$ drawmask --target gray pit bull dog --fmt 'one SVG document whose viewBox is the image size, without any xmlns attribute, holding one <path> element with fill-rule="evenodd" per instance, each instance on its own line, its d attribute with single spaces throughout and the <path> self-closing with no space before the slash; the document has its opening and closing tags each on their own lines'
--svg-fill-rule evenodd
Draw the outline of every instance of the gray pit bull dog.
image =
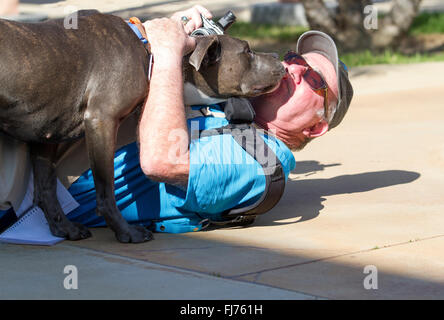
<svg viewBox="0 0 444 320">
<path fill-rule="evenodd" d="M 118 241 L 136 243 L 151 240 L 152 232 L 141 226 L 131 226 L 126 222 L 117 208 L 114 196 L 114 170 L 113 163 L 116 135 L 119 125 L 123 119 L 140 108 L 148 94 L 148 54 L 142 42 L 121 18 L 95 11 L 78 11 L 78 29 L 64 29 L 63 19 L 31 24 L 0 20 L 0 130 L 15 138 L 29 143 L 34 175 L 34 203 L 44 211 L 51 231 L 54 235 L 72 240 L 84 239 L 91 235 L 88 229 L 82 225 L 71 222 L 66 218 L 56 198 L 56 178 L 54 165 L 58 144 L 62 142 L 85 137 L 97 194 L 97 214 L 103 216 L 107 224 L 114 232 Z M 226 36 L 198 37 L 196 49 L 184 59 L 185 88 L 192 88 L 193 93 L 207 98 L 250 97 L 269 92 L 278 85 L 285 72 L 279 60 L 269 54 L 252 53 L 246 42 Z"/>
</svg>

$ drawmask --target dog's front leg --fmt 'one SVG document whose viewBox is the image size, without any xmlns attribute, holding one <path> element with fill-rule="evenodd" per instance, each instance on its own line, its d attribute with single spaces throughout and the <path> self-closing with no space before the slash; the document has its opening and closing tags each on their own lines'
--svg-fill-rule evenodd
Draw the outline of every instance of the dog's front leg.
<svg viewBox="0 0 444 320">
<path fill-rule="evenodd" d="M 97 108 L 97 103 L 94 107 L 88 107 L 84 117 L 86 141 L 89 156 L 97 194 L 97 214 L 103 216 L 108 226 L 113 230 L 118 241 L 126 243 L 130 242 L 137 243 L 148 241 L 152 239 L 152 233 L 142 226 L 130 226 L 122 216 L 117 207 L 114 192 L 114 153 L 118 123 L 118 118 L 109 114 L 111 107 L 105 104 L 103 109 Z"/>
<path fill-rule="evenodd" d="M 44 213 L 51 232 L 55 236 L 65 238 L 71 240 L 78 240 L 87 238 L 91 236 L 90 231 L 84 226 L 78 223 L 72 222 L 67 219 L 57 199 L 57 180 L 54 162 L 54 158 L 57 149 L 57 145 L 42 144 L 36 143 L 31 143 L 30 148 L 31 160 L 33 165 L 34 183 L 34 204 L 40 207 Z"/>
</svg>

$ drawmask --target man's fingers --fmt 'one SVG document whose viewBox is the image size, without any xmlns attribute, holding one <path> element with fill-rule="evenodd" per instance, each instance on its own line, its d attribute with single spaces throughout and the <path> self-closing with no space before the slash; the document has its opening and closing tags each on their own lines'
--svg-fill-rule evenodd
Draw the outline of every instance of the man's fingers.
<svg viewBox="0 0 444 320">
<path fill-rule="evenodd" d="M 187 34 L 191 34 L 192 32 L 202 26 L 202 22 L 199 23 L 201 24 L 198 24 L 198 21 L 194 19 L 192 20 L 190 20 L 184 27 L 184 29 Z M 201 21 L 200 18 L 199 16 L 199 20 Z"/>
<path fill-rule="evenodd" d="M 195 30 L 201 27 L 203 23 L 202 20 L 201 15 L 205 16 L 208 20 L 212 18 L 211 12 L 202 6 L 196 5 L 191 8 L 187 10 L 177 12 L 172 15 L 171 18 L 182 23 L 182 17 L 188 17 L 188 22 L 184 26 L 185 32 L 189 34 Z"/>
<path fill-rule="evenodd" d="M 194 8 L 196 8 L 197 12 L 198 11 L 208 19 L 212 19 L 213 17 L 210 11 L 204 7 L 199 5 L 195 5 Z"/>
<path fill-rule="evenodd" d="M 202 26 L 202 20 L 200 14 L 200 13 L 195 10 L 186 10 L 188 11 L 183 11 L 175 13 L 171 18 L 172 19 L 184 25 L 184 29 L 187 34 L 189 34 L 198 28 Z M 182 17 L 184 17 L 188 18 L 188 21 L 184 21 L 183 22 Z"/>
<path fill-rule="evenodd" d="M 188 23 L 193 22 L 194 24 L 195 29 L 196 29 L 202 26 L 202 21 L 201 14 L 198 10 L 194 9 L 190 12 L 191 16 L 191 21 Z"/>
</svg>

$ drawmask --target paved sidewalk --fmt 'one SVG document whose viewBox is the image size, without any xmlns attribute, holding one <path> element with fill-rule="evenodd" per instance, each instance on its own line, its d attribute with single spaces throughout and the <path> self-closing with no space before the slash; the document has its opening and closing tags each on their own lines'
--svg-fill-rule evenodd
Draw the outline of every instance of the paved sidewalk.
<svg viewBox="0 0 444 320">
<path fill-rule="evenodd" d="M 109 254 L 99 250 L 85 249 L 70 245 L 62 244 L 50 248 L 44 247 L 18 246 L 0 244 L 1 277 L 0 282 L 0 299 L 60 299 L 64 300 L 77 299 L 110 299 L 137 300 L 141 299 L 160 300 L 192 300 L 209 299 L 213 300 L 242 299 L 248 298 L 258 300 L 273 298 L 279 300 L 295 299 L 299 300 L 316 299 L 316 296 L 309 295 L 265 285 L 256 284 L 249 282 L 232 280 L 184 269 L 167 266 L 115 254 Z M 64 269 L 75 265 L 79 281 L 68 284 L 77 284 L 77 289 L 65 289 L 65 277 L 74 275 L 72 269 Z"/>
<path fill-rule="evenodd" d="M 296 153 L 297 167 L 291 174 L 283 199 L 271 212 L 259 218 L 255 224 L 245 229 L 224 229 L 188 234 L 156 234 L 154 241 L 136 245 L 118 244 L 109 229 L 94 229 L 93 238 L 78 242 L 65 242 L 52 248 L 0 245 L 0 288 L 0 298 L 68 298 L 231 299 L 444 299 L 444 134 L 442 102 L 444 63 L 425 63 L 421 64 L 365 67 L 350 70 L 357 95 L 343 124 L 321 139 L 313 142 L 303 151 Z M 68 292 L 62 288 L 63 266 L 77 264 L 79 271 L 79 290 Z M 364 288 L 366 266 L 376 266 L 378 290 Z"/>
<path fill-rule="evenodd" d="M 82 9 L 96 9 L 104 13 L 111 13 L 126 18 L 133 16 L 137 16 L 142 20 L 170 15 L 174 12 L 189 8 L 197 4 L 202 5 L 209 9 L 214 15 L 218 16 L 222 15 L 228 10 L 233 10 L 239 19 L 248 19 L 249 15 L 248 8 L 254 4 L 271 2 L 268 0 L 245 0 L 241 1 L 231 0 L 169 0 L 165 1 L 153 0 L 128 0 L 124 1 L 114 0 L 101 0 L 97 1 L 81 0 L 51 1 L 37 0 L 23 1 L 20 5 L 20 11 L 30 13 L 44 13 L 50 18 L 60 18 L 75 10 Z"/>
</svg>

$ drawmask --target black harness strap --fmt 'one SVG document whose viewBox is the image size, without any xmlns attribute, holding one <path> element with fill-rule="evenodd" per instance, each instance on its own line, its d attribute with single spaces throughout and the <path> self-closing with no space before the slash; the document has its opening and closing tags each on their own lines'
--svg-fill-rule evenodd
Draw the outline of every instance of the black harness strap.
<svg viewBox="0 0 444 320">
<path fill-rule="evenodd" d="M 239 207 L 228 210 L 221 215 L 228 220 L 225 221 L 211 221 L 213 224 L 222 225 L 235 223 L 248 224 L 253 222 L 254 216 L 265 213 L 274 207 L 279 201 L 283 194 L 285 186 L 285 180 L 284 171 L 281 162 L 273 151 L 259 134 L 254 126 L 247 124 L 231 124 L 218 128 L 200 131 L 200 137 L 225 134 L 231 134 L 236 142 L 261 165 L 264 171 L 266 182 L 265 190 L 259 199 L 254 203 L 245 207 Z"/>
</svg>

